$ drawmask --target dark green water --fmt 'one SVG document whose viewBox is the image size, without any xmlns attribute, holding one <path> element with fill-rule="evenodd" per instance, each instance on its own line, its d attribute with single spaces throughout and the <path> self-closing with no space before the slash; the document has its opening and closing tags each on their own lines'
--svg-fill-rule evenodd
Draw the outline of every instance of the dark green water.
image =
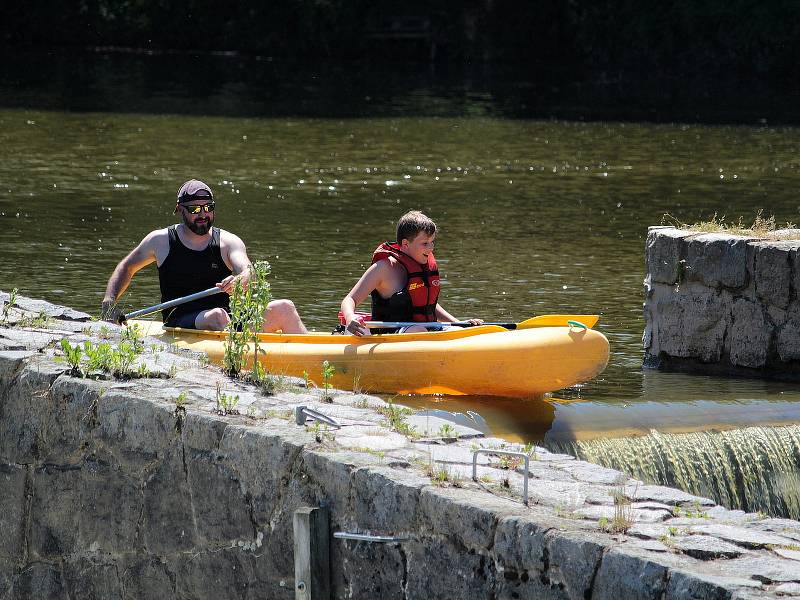
<svg viewBox="0 0 800 600">
<path fill-rule="evenodd" d="M 546 400 L 416 398 L 411 404 L 481 411 L 497 433 L 512 439 L 552 442 L 675 431 L 800 422 L 800 394 L 796 385 L 643 372 L 641 368 L 643 249 L 647 226 L 660 224 L 665 213 L 688 223 L 716 215 L 751 220 L 759 209 L 781 221 L 800 222 L 800 128 L 608 121 L 571 121 L 513 117 L 491 99 L 424 86 L 387 98 L 361 117 L 292 116 L 291 99 L 299 97 L 297 115 L 326 112 L 326 102 L 309 111 L 310 93 L 296 80 L 258 100 L 264 87 L 228 84 L 193 92 L 188 81 L 169 85 L 167 77 L 126 79 L 127 60 L 111 57 L 94 64 L 84 86 L 6 73 L 0 87 L 0 206 L 0 286 L 97 314 L 108 276 L 118 261 L 148 232 L 176 221 L 172 211 L 177 187 L 192 176 L 211 184 L 218 202 L 217 224 L 243 237 L 252 259 L 268 260 L 273 266 L 273 295 L 293 299 L 308 326 L 323 331 L 333 327 L 340 300 L 364 270 L 377 243 L 392 238 L 397 217 L 410 208 L 421 209 L 438 222 L 437 257 L 444 275 L 442 304 L 456 316 L 510 321 L 555 312 L 598 313 L 612 349 L 610 366 L 599 379 Z M 159 301 L 155 268 L 140 271 L 123 303 L 130 310 Z M 347 103 L 347 89 L 337 90 L 336 102 Z"/>
</svg>

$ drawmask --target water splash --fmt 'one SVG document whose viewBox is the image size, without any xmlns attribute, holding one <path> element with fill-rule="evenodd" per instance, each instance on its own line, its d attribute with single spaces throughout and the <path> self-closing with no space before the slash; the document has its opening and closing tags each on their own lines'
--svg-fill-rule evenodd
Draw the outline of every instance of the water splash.
<svg viewBox="0 0 800 600">
<path fill-rule="evenodd" d="M 567 452 L 590 462 L 622 471 L 647 482 L 676 487 L 697 495 L 711 498 L 723 506 L 753 512 L 760 511 L 771 515 L 796 519 L 800 516 L 800 425 L 779 427 L 752 427 L 722 431 L 706 431 L 676 434 L 653 431 L 643 437 L 611 438 L 549 443 L 553 450 Z"/>
</svg>

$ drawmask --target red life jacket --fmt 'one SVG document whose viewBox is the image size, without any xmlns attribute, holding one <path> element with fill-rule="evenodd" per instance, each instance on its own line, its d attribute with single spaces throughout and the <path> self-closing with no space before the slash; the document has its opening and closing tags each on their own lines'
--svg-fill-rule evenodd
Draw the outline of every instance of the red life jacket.
<svg viewBox="0 0 800 600">
<path fill-rule="evenodd" d="M 393 256 L 405 269 L 407 273 L 407 282 L 403 291 L 410 301 L 410 320 L 417 322 L 427 322 L 436 321 L 436 308 L 439 291 L 440 279 L 437 264 L 432 253 L 428 255 L 427 264 L 422 265 L 401 250 L 399 244 L 392 242 L 384 242 L 373 253 L 372 263 Z M 372 319 L 389 320 L 407 320 L 407 317 L 393 318 L 377 317 L 374 305 Z M 373 306 L 375 298 L 373 293 Z"/>
</svg>

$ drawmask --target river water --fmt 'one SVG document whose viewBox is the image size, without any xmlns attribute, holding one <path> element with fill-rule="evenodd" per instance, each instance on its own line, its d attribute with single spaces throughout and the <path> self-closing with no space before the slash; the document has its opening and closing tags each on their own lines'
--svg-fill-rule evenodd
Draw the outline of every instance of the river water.
<svg viewBox="0 0 800 600">
<path fill-rule="evenodd" d="M 591 109 L 591 98 L 548 99 L 545 106 L 496 92 L 506 87 L 462 78 L 441 83 L 434 72 L 413 72 L 404 88 L 402 74 L 387 72 L 386 85 L 323 69 L 293 70 L 289 79 L 270 62 L 251 59 L 93 55 L 86 57 L 24 55 L 0 77 L 0 216 L 4 237 L 0 250 L 0 286 L 97 314 L 108 276 L 118 261 L 148 232 L 174 222 L 174 194 L 183 181 L 194 176 L 211 184 L 217 201 L 217 225 L 237 233 L 246 242 L 251 259 L 271 262 L 273 295 L 293 299 L 307 325 L 322 332 L 333 327 L 340 300 L 368 265 L 374 246 L 393 237 L 396 218 L 413 207 L 429 214 L 439 224 L 436 253 L 443 275 L 441 303 L 456 316 L 507 322 L 545 313 L 600 313 L 599 329 L 611 340 L 611 363 L 599 379 L 541 400 L 419 397 L 399 400 L 412 406 L 479 411 L 496 434 L 514 440 L 546 443 L 647 478 L 693 487 L 637 465 L 644 440 L 657 438 L 661 456 L 679 451 L 690 464 L 700 444 L 724 446 L 709 461 L 741 451 L 740 464 L 752 464 L 752 451 L 781 454 L 769 470 L 737 478 L 759 478 L 760 489 L 775 488 L 775 477 L 800 468 L 800 438 L 795 427 L 780 428 L 787 443 L 758 446 L 719 438 L 727 431 L 763 438 L 763 430 L 800 423 L 800 392 L 795 384 L 668 374 L 642 370 L 644 242 L 648 226 L 661 224 L 666 216 L 688 223 L 717 216 L 752 221 L 758 209 L 782 222 L 800 222 L 800 128 L 772 125 L 750 113 L 747 125 L 601 120 Z M 728 504 L 800 517 L 797 487 L 787 486 L 778 501 L 765 494 L 729 495 Z M 154 267 L 139 272 L 122 304 L 129 310 L 153 304 L 160 298 Z M 698 475 L 695 489 L 726 498 Z M 571 119 L 546 118 L 552 114 L 571 114 Z"/>
</svg>

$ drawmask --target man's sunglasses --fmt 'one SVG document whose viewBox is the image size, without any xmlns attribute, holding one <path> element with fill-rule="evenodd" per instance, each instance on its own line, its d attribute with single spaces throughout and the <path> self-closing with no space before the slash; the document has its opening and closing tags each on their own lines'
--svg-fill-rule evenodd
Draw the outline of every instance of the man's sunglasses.
<svg viewBox="0 0 800 600">
<path fill-rule="evenodd" d="M 203 205 L 199 205 L 183 206 L 183 207 L 188 213 L 193 215 L 200 214 L 202 210 L 206 213 L 214 212 L 215 208 L 215 202 L 211 202 Z"/>
</svg>

